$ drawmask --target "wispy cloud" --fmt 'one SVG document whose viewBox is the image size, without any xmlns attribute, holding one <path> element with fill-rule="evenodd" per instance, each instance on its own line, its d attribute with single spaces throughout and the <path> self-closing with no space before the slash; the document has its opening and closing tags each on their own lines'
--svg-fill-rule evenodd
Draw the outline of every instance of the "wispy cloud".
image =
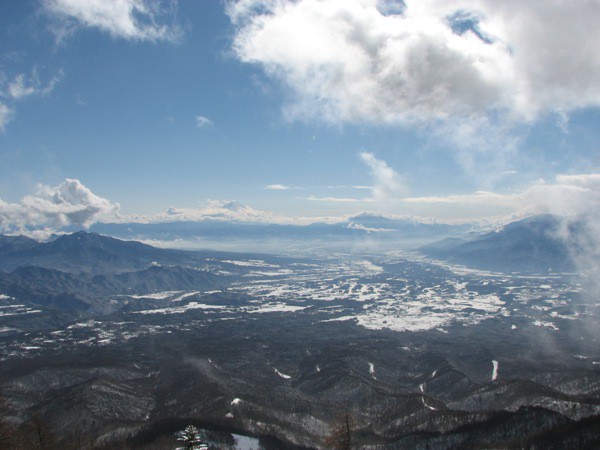
<svg viewBox="0 0 600 450">
<path fill-rule="evenodd" d="M 372 189 L 373 200 L 385 208 L 389 207 L 407 194 L 408 189 L 400 175 L 384 161 L 377 158 L 371 153 L 367 152 L 363 152 L 359 154 L 360 159 L 369 167 L 371 174 L 374 179 Z"/>
<path fill-rule="evenodd" d="M 286 185 L 280 184 L 270 184 L 264 186 L 264 189 L 269 190 L 276 190 L 280 191 L 294 189 L 291 187 Z"/>
<path fill-rule="evenodd" d="M 404 204 L 414 204 L 429 205 L 434 212 L 435 206 L 452 205 L 458 215 L 463 208 L 476 208 L 483 212 L 491 209 L 496 211 L 496 214 L 504 213 L 512 217 L 524 217 L 529 215 L 547 213 L 569 216 L 580 216 L 590 211 L 600 211 L 600 174 L 575 174 L 571 175 L 557 175 L 552 183 L 541 179 L 517 191 L 509 193 L 500 193 L 489 191 L 480 191 L 470 194 L 439 196 L 413 197 L 405 197 L 400 201 Z"/>
<path fill-rule="evenodd" d="M 206 117 L 201 115 L 198 115 L 195 117 L 196 127 L 201 128 L 209 128 L 213 126 L 214 125 L 213 121 Z"/>
<path fill-rule="evenodd" d="M 59 40 L 79 29 L 84 27 L 95 28 L 108 33 L 113 37 L 137 41 L 176 41 L 183 35 L 180 27 L 174 24 L 177 2 L 173 1 L 153 0 L 43 0 L 43 5 L 46 11 L 57 20 L 53 28 Z"/>
<path fill-rule="evenodd" d="M 64 72 L 61 70 L 46 83 L 42 84 L 37 74 L 37 70 L 35 68 L 29 76 L 22 73 L 18 75 L 8 84 L 7 90 L 7 95 L 16 100 L 17 100 L 34 95 L 47 95 L 53 91 L 56 86 L 64 77 Z"/>
<path fill-rule="evenodd" d="M 374 183 L 370 186 L 364 185 L 331 185 L 317 186 L 314 188 L 323 189 L 340 189 L 371 190 L 371 196 L 366 198 L 354 197 L 328 196 L 321 196 L 311 195 L 305 198 L 305 200 L 322 202 L 343 203 L 367 203 L 376 204 L 378 209 L 385 210 L 397 203 L 399 199 L 405 196 L 408 190 L 401 176 L 384 161 L 377 158 L 371 153 L 367 152 L 363 152 L 358 155 L 362 161 L 368 167 Z"/>
<path fill-rule="evenodd" d="M 0 80 L 10 80 L 0 84 L 0 98 L 4 98 L 4 102 L 0 102 L 0 131 L 5 131 L 6 126 L 15 114 L 17 103 L 29 97 L 36 96 L 44 96 L 49 95 L 62 80 L 64 77 L 64 72 L 60 69 L 46 82 L 41 81 L 36 68 L 34 67 L 30 74 L 21 73 L 11 77 L 0 70 Z"/>
<path fill-rule="evenodd" d="M 8 95 L 15 99 L 19 99 L 31 95 L 35 93 L 35 89 L 32 85 L 27 86 L 24 80 L 24 74 L 19 74 L 8 86 Z"/>
</svg>

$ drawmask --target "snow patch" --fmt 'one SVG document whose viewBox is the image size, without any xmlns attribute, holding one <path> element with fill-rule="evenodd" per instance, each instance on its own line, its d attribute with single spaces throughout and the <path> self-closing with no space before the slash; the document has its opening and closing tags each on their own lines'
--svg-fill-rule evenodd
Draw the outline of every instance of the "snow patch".
<svg viewBox="0 0 600 450">
<path fill-rule="evenodd" d="M 368 363 L 369 365 L 369 372 L 372 376 L 375 373 L 374 364 L 370 362 Z"/>
<path fill-rule="evenodd" d="M 136 299 L 148 299 L 163 300 L 178 294 L 182 292 L 183 291 L 165 291 L 161 292 L 146 294 L 141 294 L 127 295 L 128 297 Z"/>
<path fill-rule="evenodd" d="M 282 378 L 285 379 L 291 379 L 292 377 L 279 371 L 275 368 L 273 368 L 276 374 Z"/>
<path fill-rule="evenodd" d="M 172 299 L 172 302 L 178 302 L 184 299 L 195 295 L 200 293 L 197 291 L 192 292 L 186 293 Z"/>
<path fill-rule="evenodd" d="M 295 312 L 301 310 L 306 309 L 306 307 L 297 306 L 282 304 L 268 304 L 256 309 L 246 311 L 249 313 L 260 313 L 283 312 Z"/>
<path fill-rule="evenodd" d="M 554 331 L 558 331 L 560 330 L 553 322 L 544 321 L 537 320 L 533 322 L 533 325 L 538 326 L 542 326 L 550 329 Z"/>
<path fill-rule="evenodd" d="M 436 408 L 429 405 L 425 402 L 425 399 L 422 395 L 421 399 L 424 406 L 433 411 L 434 411 L 438 410 Z"/>
<path fill-rule="evenodd" d="M 378 274 L 383 272 L 383 268 L 374 264 L 370 261 L 366 260 L 363 260 L 356 263 L 359 267 L 361 267 L 365 272 L 369 272 L 372 274 Z"/>
<path fill-rule="evenodd" d="M 497 360 L 492 360 L 493 368 L 491 379 L 491 381 L 496 381 L 498 376 L 498 372 L 499 364 Z"/>
<path fill-rule="evenodd" d="M 150 310 L 135 311 L 132 313 L 139 314 L 181 314 L 187 312 L 188 310 L 203 309 L 224 309 L 227 307 L 220 305 L 213 305 L 203 304 L 195 302 L 192 302 L 188 304 L 178 307 L 174 307 L 162 308 Z"/>
<path fill-rule="evenodd" d="M 226 263 L 242 267 L 257 267 L 276 268 L 280 267 L 279 265 L 269 264 L 262 260 L 223 260 L 222 263 Z"/>
</svg>

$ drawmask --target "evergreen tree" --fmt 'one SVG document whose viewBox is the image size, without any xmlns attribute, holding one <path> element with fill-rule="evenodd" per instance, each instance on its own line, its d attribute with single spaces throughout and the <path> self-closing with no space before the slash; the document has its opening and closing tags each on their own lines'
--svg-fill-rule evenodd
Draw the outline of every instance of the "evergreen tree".
<svg viewBox="0 0 600 450">
<path fill-rule="evenodd" d="M 183 447 L 179 447 L 178 450 L 190 449 L 195 450 L 207 449 L 209 447 L 207 445 L 202 443 L 199 431 L 195 426 L 190 425 L 183 430 L 179 432 L 178 435 L 177 440 L 183 444 Z"/>
</svg>

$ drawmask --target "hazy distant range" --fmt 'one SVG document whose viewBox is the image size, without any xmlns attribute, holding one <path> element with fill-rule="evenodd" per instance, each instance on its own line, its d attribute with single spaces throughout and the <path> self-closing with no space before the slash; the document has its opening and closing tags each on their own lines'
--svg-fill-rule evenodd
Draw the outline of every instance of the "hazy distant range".
<svg viewBox="0 0 600 450">
<path fill-rule="evenodd" d="M 393 248 L 415 248 L 450 237 L 463 237 L 474 229 L 473 224 L 454 225 L 435 223 L 425 223 L 408 219 L 396 219 L 365 213 L 348 218 L 336 223 L 314 223 L 306 225 L 222 221 L 218 220 L 202 221 L 185 221 L 150 223 L 95 223 L 89 231 L 121 238 L 138 240 L 165 247 L 191 249 L 210 248 L 222 250 L 282 252 L 323 248 L 329 250 L 354 251 L 376 251 Z"/>
<path fill-rule="evenodd" d="M 395 219 L 372 214 L 361 214 L 337 223 L 315 223 L 308 225 L 289 225 L 218 221 L 192 222 L 140 223 L 98 223 L 92 226 L 90 231 L 125 239 L 137 240 L 163 247 L 187 249 L 209 248 L 219 250 L 242 251 L 253 251 L 284 254 L 301 253 L 329 253 L 333 251 L 363 253 L 367 252 L 382 253 L 397 250 L 417 251 L 430 257 L 480 269 L 507 272 L 569 272 L 577 269 L 572 257 L 572 250 L 558 233 L 564 218 L 551 215 L 539 215 L 513 222 L 492 231 L 485 231 L 474 224 L 463 224 L 455 225 Z"/>
</svg>

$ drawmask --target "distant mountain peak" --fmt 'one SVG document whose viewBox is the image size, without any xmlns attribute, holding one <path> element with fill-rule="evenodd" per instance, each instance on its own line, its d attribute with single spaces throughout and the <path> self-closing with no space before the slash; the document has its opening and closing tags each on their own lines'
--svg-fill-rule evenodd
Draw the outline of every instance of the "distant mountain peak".
<svg viewBox="0 0 600 450">
<path fill-rule="evenodd" d="M 97 243 L 101 242 L 105 240 L 118 240 L 108 236 L 104 236 L 97 233 L 81 230 L 69 234 L 65 234 L 58 237 L 54 242 L 59 243 L 69 242 L 73 242 L 77 241 L 80 243 Z"/>
<path fill-rule="evenodd" d="M 228 211 L 236 212 L 247 211 L 251 209 L 247 206 L 237 201 L 229 201 L 221 204 L 220 207 L 223 209 L 230 210 Z"/>
</svg>

